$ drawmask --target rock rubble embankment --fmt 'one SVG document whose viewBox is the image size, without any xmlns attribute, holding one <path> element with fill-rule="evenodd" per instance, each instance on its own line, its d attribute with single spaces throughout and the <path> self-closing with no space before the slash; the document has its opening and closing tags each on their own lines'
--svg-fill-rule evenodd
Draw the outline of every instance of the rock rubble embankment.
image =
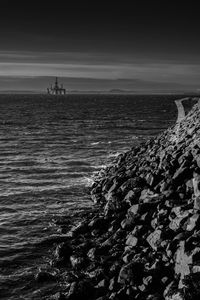
<svg viewBox="0 0 200 300">
<path fill-rule="evenodd" d="M 158 136 L 121 155 L 97 177 L 91 189 L 91 197 L 99 209 L 93 213 L 88 214 L 86 218 L 72 230 L 72 236 L 69 241 L 61 244 L 57 250 L 57 265 L 68 270 L 65 275 L 66 291 L 60 294 L 58 299 L 95 299 L 102 300 L 106 299 L 171 300 L 191 300 L 200 298 L 200 111 L 197 103 L 184 119 Z"/>
</svg>

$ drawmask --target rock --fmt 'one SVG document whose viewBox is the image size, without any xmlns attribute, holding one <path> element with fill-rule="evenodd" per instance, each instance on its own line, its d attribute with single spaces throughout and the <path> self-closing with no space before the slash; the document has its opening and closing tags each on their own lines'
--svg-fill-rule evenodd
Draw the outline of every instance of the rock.
<svg viewBox="0 0 200 300">
<path fill-rule="evenodd" d="M 156 211 L 158 206 L 160 202 L 161 201 L 157 201 L 153 202 L 142 203 L 139 205 L 139 209 L 138 213 L 141 215 L 146 213 L 147 212 L 149 213 L 151 211 L 155 212 L 155 209 Z"/>
<path fill-rule="evenodd" d="M 122 191 L 129 190 L 133 190 L 135 188 L 144 188 L 147 184 L 144 178 L 140 177 L 134 177 L 129 179 L 120 186 L 120 188 Z"/>
<path fill-rule="evenodd" d="M 198 155 L 195 157 L 197 165 L 200 169 L 200 155 Z"/>
<path fill-rule="evenodd" d="M 94 288 L 92 284 L 89 280 L 85 279 L 86 280 L 81 280 L 77 282 L 77 281 L 72 283 L 70 286 L 70 288 L 67 296 L 67 300 L 71 300 L 86 299 L 91 299 L 94 293 Z"/>
<path fill-rule="evenodd" d="M 118 196 L 113 194 L 110 194 L 108 200 L 107 198 L 107 202 L 104 208 L 104 213 L 106 217 L 111 216 L 109 215 L 115 214 L 120 211 L 123 207 L 123 202 L 121 201 L 120 200 Z"/>
<path fill-rule="evenodd" d="M 113 291 L 116 285 L 116 281 L 114 276 L 113 279 L 112 277 L 109 283 L 109 290 L 112 291 Z"/>
<path fill-rule="evenodd" d="M 159 229 L 156 229 L 155 231 L 150 234 L 147 238 L 147 241 L 152 248 L 152 249 L 157 250 L 157 249 L 162 241 L 161 237 L 162 233 L 163 232 Z"/>
<path fill-rule="evenodd" d="M 135 197 L 135 195 L 134 191 L 130 190 L 126 195 L 123 200 L 124 201 L 128 203 L 129 203 L 130 206 L 134 201 Z"/>
<path fill-rule="evenodd" d="M 175 236 L 173 239 L 173 241 L 177 241 L 178 242 L 182 240 L 186 240 L 189 236 L 188 232 L 184 231 L 185 232 L 182 232 L 176 235 Z"/>
<path fill-rule="evenodd" d="M 127 214 L 129 217 L 133 217 L 138 213 L 139 209 L 139 204 L 134 204 L 136 205 L 133 205 L 128 209 Z"/>
<path fill-rule="evenodd" d="M 187 300 L 184 296 L 182 292 L 180 291 L 174 291 L 173 293 L 168 296 L 165 297 L 165 300 Z"/>
<path fill-rule="evenodd" d="M 150 172 L 150 173 L 147 174 L 145 178 L 147 183 L 149 184 L 147 185 L 153 186 L 155 183 L 156 179 L 155 175 Z"/>
<path fill-rule="evenodd" d="M 190 179 L 185 182 L 186 186 L 186 191 L 192 191 L 193 189 L 193 183 L 192 179 Z"/>
<path fill-rule="evenodd" d="M 169 280 L 170 279 L 166 276 L 162 278 L 161 281 L 163 284 L 166 284 Z"/>
<path fill-rule="evenodd" d="M 106 230 L 108 226 L 108 220 L 107 220 L 103 217 L 95 217 L 88 225 L 88 226 L 90 229 L 91 230 L 97 229 Z"/>
<path fill-rule="evenodd" d="M 102 190 L 104 192 L 108 192 L 111 187 L 112 186 L 114 177 L 109 177 L 111 178 L 106 178 L 106 179 L 102 187 Z M 101 190 L 99 191 L 100 193 L 101 191 Z"/>
<path fill-rule="evenodd" d="M 192 273 L 200 273 L 200 266 L 199 265 L 197 266 L 193 266 L 192 269 Z"/>
<path fill-rule="evenodd" d="M 55 294 L 49 298 L 47 299 L 52 300 L 66 300 L 66 298 L 64 294 L 60 292 L 59 292 Z"/>
<path fill-rule="evenodd" d="M 140 284 L 142 280 L 143 276 L 143 264 L 140 262 L 132 262 L 128 264 L 123 266 L 119 272 L 118 281 L 119 284 L 127 284 L 127 285 L 131 284 L 133 285 Z"/>
<path fill-rule="evenodd" d="M 126 229 L 131 228 L 134 226 L 135 222 L 135 217 L 137 214 L 139 210 L 139 206 L 140 205 L 136 204 L 134 205 L 133 205 L 128 209 L 126 219 L 124 219 L 121 223 L 121 225 L 122 229 Z"/>
<path fill-rule="evenodd" d="M 130 234 L 131 234 L 136 237 L 138 238 L 142 238 L 144 234 L 148 231 L 148 227 L 144 225 L 135 225 L 134 228 Z"/>
<path fill-rule="evenodd" d="M 163 300 L 163 296 L 158 293 L 154 293 L 156 294 L 149 295 L 146 299 L 147 300 Z"/>
<path fill-rule="evenodd" d="M 176 194 L 173 186 L 169 186 L 168 189 L 167 189 L 161 193 L 164 195 L 165 199 L 169 199 L 175 196 Z"/>
<path fill-rule="evenodd" d="M 194 204 L 194 210 L 199 211 L 200 209 L 200 197 L 195 197 Z"/>
<path fill-rule="evenodd" d="M 171 211 L 171 215 L 173 213 L 177 216 L 175 217 L 184 218 L 188 216 L 190 212 L 188 210 L 184 210 L 182 206 L 175 206 L 177 207 L 173 207 Z"/>
<path fill-rule="evenodd" d="M 72 237 L 76 237 L 81 234 L 83 234 L 87 232 L 88 232 L 88 222 L 86 221 L 82 221 L 84 222 L 79 222 L 78 225 L 77 224 L 74 228 L 73 227 L 71 231 Z"/>
<path fill-rule="evenodd" d="M 186 226 L 186 230 L 189 231 L 191 231 L 196 228 L 198 223 L 199 223 L 200 217 L 199 219 L 200 215 L 197 213 L 196 213 L 192 215 L 187 221 L 184 227 Z"/>
<path fill-rule="evenodd" d="M 107 284 L 106 285 L 106 280 L 104 279 L 102 279 L 97 285 L 98 288 L 105 288 Z"/>
<path fill-rule="evenodd" d="M 62 267 L 70 263 L 70 256 L 72 255 L 73 251 L 69 243 L 61 243 L 63 244 L 59 244 L 56 249 L 55 254 L 56 261 L 55 264 L 58 267 Z"/>
<path fill-rule="evenodd" d="M 185 167 L 181 166 L 175 173 L 173 177 L 175 183 L 178 184 L 182 182 L 187 178 L 190 177 L 191 171 L 188 167 Z"/>
<path fill-rule="evenodd" d="M 138 289 L 142 292 L 144 292 L 146 290 L 146 286 L 143 284 L 142 284 L 138 286 Z"/>
<path fill-rule="evenodd" d="M 178 206 L 173 208 L 172 208 L 170 217 L 169 218 L 171 221 L 169 225 L 169 228 L 174 231 L 176 231 L 180 228 L 183 223 L 187 218 L 189 216 L 190 212 L 189 210 L 183 210 L 182 207 Z M 176 217 L 174 218 L 172 218 L 173 213 Z"/>
<path fill-rule="evenodd" d="M 152 276 L 148 276 L 143 278 L 143 282 L 145 286 L 149 286 L 152 282 L 153 281 L 153 277 Z"/>
<path fill-rule="evenodd" d="M 93 261 L 94 260 L 96 259 L 96 252 L 97 252 L 96 248 L 92 248 L 88 251 L 87 255 L 89 259 Z"/>
<path fill-rule="evenodd" d="M 55 253 L 55 257 L 58 259 L 61 258 L 65 257 L 63 258 L 69 259 L 69 258 L 73 251 L 70 245 L 68 244 L 70 243 L 61 243 L 63 244 L 59 244 L 56 249 Z"/>
<path fill-rule="evenodd" d="M 95 281 L 96 283 L 100 281 L 104 278 L 105 278 L 105 276 L 104 271 L 102 267 L 97 267 L 99 268 L 95 268 L 95 270 L 88 272 L 89 279 L 90 277 L 94 283 Z"/>
<path fill-rule="evenodd" d="M 181 228 L 181 222 L 184 221 L 185 218 L 177 217 L 175 218 L 170 222 L 169 227 L 171 230 L 176 231 L 180 228 Z"/>
<path fill-rule="evenodd" d="M 135 255 L 135 252 L 131 251 L 130 253 L 130 248 L 126 249 L 124 254 L 123 258 L 122 258 L 124 263 L 126 264 L 130 262 L 131 262 Z M 128 254 L 127 252 L 128 249 Z"/>
<path fill-rule="evenodd" d="M 194 195 L 194 209 L 196 210 L 200 210 L 200 176 L 199 171 L 195 171 L 193 174 L 193 178 L 192 183 L 193 181 Z"/>
<path fill-rule="evenodd" d="M 95 194 L 91 193 L 91 198 L 94 204 L 99 204 L 102 200 L 102 196 L 99 192 L 99 194 Z"/>
<path fill-rule="evenodd" d="M 118 274 L 120 270 L 121 266 L 121 262 L 117 261 L 116 261 L 111 265 L 110 269 L 110 273 L 109 271 L 110 276 L 116 276 L 116 274 Z"/>
<path fill-rule="evenodd" d="M 110 194 L 115 191 L 116 191 L 119 186 L 119 182 L 117 178 L 114 178 L 112 186 L 109 188 L 108 193 L 109 194 Z"/>
<path fill-rule="evenodd" d="M 125 197 L 124 200 L 125 201 L 130 205 L 136 204 L 137 203 L 141 193 L 142 189 L 141 187 L 135 187 L 130 190 L 128 190 L 128 192 Z"/>
<path fill-rule="evenodd" d="M 68 299 L 73 299 L 73 296 L 75 299 L 76 294 L 76 290 L 78 285 L 77 282 L 72 282 L 70 286 L 70 288 L 68 294 Z"/>
<path fill-rule="evenodd" d="M 79 268 L 83 265 L 85 261 L 84 258 L 74 255 L 73 255 L 71 256 L 70 257 L 70 261 L 73 268 L 78 268 L 79 266 Z"/>
<path fill-rule="evenodd" d="M 189 254 L 186 252 L 185 247 L 185 241 L 181 241 L 179 244 L 179 246 L 175 255 L 175 273 L 180 276 L 179 284 L 179 288 L 183 288 L 184 286 L 184 278 L 191 273 L 191 268 L 194 263 L 193 260 L 195 261 L 195 256 L 200 254 L 200 248 L 198 247 L 197 247 Z"/>
<path fill-rule="evenodd" d="M 135 247 L 136 246 L 138 242 L 138 237 L 137 239 L 134 235 L 130 234 L 130 236 L 129 234 L 126 241 L 126 245 L 130 247 Z"/>
<path fill-rule="evenodd" d="M 55 274 L 53 274 L 49 272 L 40 270 L 35 276 L 35 280 L 39 282 L 40 283 L 49 282 L 53 282 L 51 281 L 55 282 L 56 280 Z"/>
<path fill-rule="evenodd" d="M 141 202 L 145 203 L 152 202 L 158 200 L 159 196 L 157 193 L 155 193 L 149 189 L 146 189 L 142 190 L 139 200 L 141 204 Z"/>
<path fill-rule="evenodd" d="M 121 227 L 122 229 L 126 230 L 130 229 L 129 230 L 133 229 L 133 228 L 135 224 L 135 219 L 130 217 L 129 217 L 125 219 L 121 222 Z"/>
</svg>

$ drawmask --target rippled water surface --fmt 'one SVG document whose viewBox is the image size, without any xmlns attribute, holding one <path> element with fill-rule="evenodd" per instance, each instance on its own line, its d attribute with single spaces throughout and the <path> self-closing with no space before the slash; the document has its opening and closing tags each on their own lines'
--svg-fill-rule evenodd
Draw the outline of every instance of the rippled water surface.
<svg viewBox="0 0 200 300">
<path fill-rule="evenodd" d="M 92 175 L 113 159 L 119 152 L 123 152 L 149 136 L 155 135 L 174 123 L 176 116 L 176 109 L 173 100 L 179 98 L 175 96 L 162 96 L 72 95 L 61 97 L 51 97 L 44 95 L 0 95 L 0 299 L 41 299 L 50 287 L 38 285 L 34 278 L 38 269 L 46 265 L 51 258 L 51 239 L 57 238 L 62 235 L 57 224 L 60 217 L 65 216 L 73 219 L 75 213 L 86 209 L 92 205 L 85 188 L 91 183 Z"/>
</svg>

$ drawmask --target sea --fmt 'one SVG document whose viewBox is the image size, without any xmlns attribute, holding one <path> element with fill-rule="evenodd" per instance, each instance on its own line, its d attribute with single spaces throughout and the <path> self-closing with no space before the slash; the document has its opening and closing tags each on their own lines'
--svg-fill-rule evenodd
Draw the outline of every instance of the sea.
<svg viewBox="0 0 200 300">
<path fill-rule="evenodd" d="M 95 176 L 98 172 L 113 161 L 118 154 L 126 151 L 151 137 L 155 136 L 174 124 L 177 116 L 174 100 L 181 98 L 181 95 L 138 95 L 74 94 L 62 96 L 56 96 L 33 94 L 1 94 L 0 99 L 0 299 L 18 300 L 23 299 L 48 299 L 51 294 L 59 289 L 59 283 L 37 282 L 36 275 L 39 270 L 46 270 L 51 268 L 51 262 L 56 241 L 66 235 L 67 228 L 61 226 L 64 219 L 76 223 L 81 212 L 89 210 L 93 205 L 88 192 L 88 188 L 92 183 Z"/>
</svg>

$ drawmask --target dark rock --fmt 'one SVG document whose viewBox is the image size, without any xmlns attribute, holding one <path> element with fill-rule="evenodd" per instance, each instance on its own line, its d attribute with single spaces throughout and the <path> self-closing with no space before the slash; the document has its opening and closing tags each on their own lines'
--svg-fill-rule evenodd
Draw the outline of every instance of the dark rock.
<svg viewBox="0 0 200 300">
<path fill-rule="evenodd" d="M 142 262 L 137 261 L 136 262 L 132 262 L 122 267 L 119 273 L 118 279 L 118 283 L 123 284 L 125 284 L 130 285 L 128 284 L 136 285 L 141 283 L 143 276 L 143 271 L 144 271 Z"/>
<path fill-rule="evenodd" d="M 140 177 L 134 177 L 136 178 L 131 178 L 129 179 L 120 186 L 120 188 L 122 191 L 129 190 L 133 190 L 135 188 L 144 188 L 147 184 L 144 178 Z"/>
<path fill-rule="evenodd" d="M 185 167 L 181 166 L 176 172 L 173 177 L 175 185 L 176 184 L 178 184 L 182 182 L 187 178 L 191 176 L 192 172 L 188 167 Z"/>
<path fill-rule="evenodd" d="M 91 230 L 98 229 L 102 229 L 106 230 L 108 226 L 108 220 L 107 220 L 103 217 L 98 217 L 98 216 L 94 218 L 88 225 L 90 229 Z"/>
<path fill-rule="evenodd" d="M 73 251 L 70 245 L 68 244 L 70 243 L 63 243 L 59 245 L 58 245 L 55 252 L 55 257 L 57 261 L 57 264 L 61 264 L 60 265 L 64 264 L 69 263 L 69 259 L 72 254 Z"/>
<path fill-rule="evenodd" d="M 130 230 L 133 229 L 136 222 L 137 221 L 133 218 L 129 217 L 125 219 L 121 222 L 121 225 L 122 229 L 126 230 Z"/>
<path fill-rule="evenodd" d="M 74 237 L 74 238 L 81 234 L 87 233 L 89 228 L 88 227 L 88 222 L 86 221 L 82 221 L 84 222 L 81 222 L 71 230 L 72 237 Z"/>
<path fill-rule="evenodd" d="M 70 285 L 70 288 L 66 299 L 68 300 L 72 300 L 89 299 L 93 299 L 93 297 L 95 290 L 92 284 L 89 280 L 83 280 L 74 282 Z"/>
<path fill-rule="evenodd" d="M 107 202 L 104 208 L 104 210 L 105 216 L 109 216 L 113 214 L 115 214 L 121 210 L 122 208 L 123 210 L 123 204 L 122 202 L 117 195 L 111 194 L 110 193 L 107 197 Z"/>
<path fill-rule="evenodd" d="M 55 274 L 53 274 L 49 272 L 40 270 L 35 276 L 35 280 L 39 282 L 40 283 L 49 282 L 53 282 L 51 281 L 55 282 L 56 280 L 56 278 Z"/>
</svg>

